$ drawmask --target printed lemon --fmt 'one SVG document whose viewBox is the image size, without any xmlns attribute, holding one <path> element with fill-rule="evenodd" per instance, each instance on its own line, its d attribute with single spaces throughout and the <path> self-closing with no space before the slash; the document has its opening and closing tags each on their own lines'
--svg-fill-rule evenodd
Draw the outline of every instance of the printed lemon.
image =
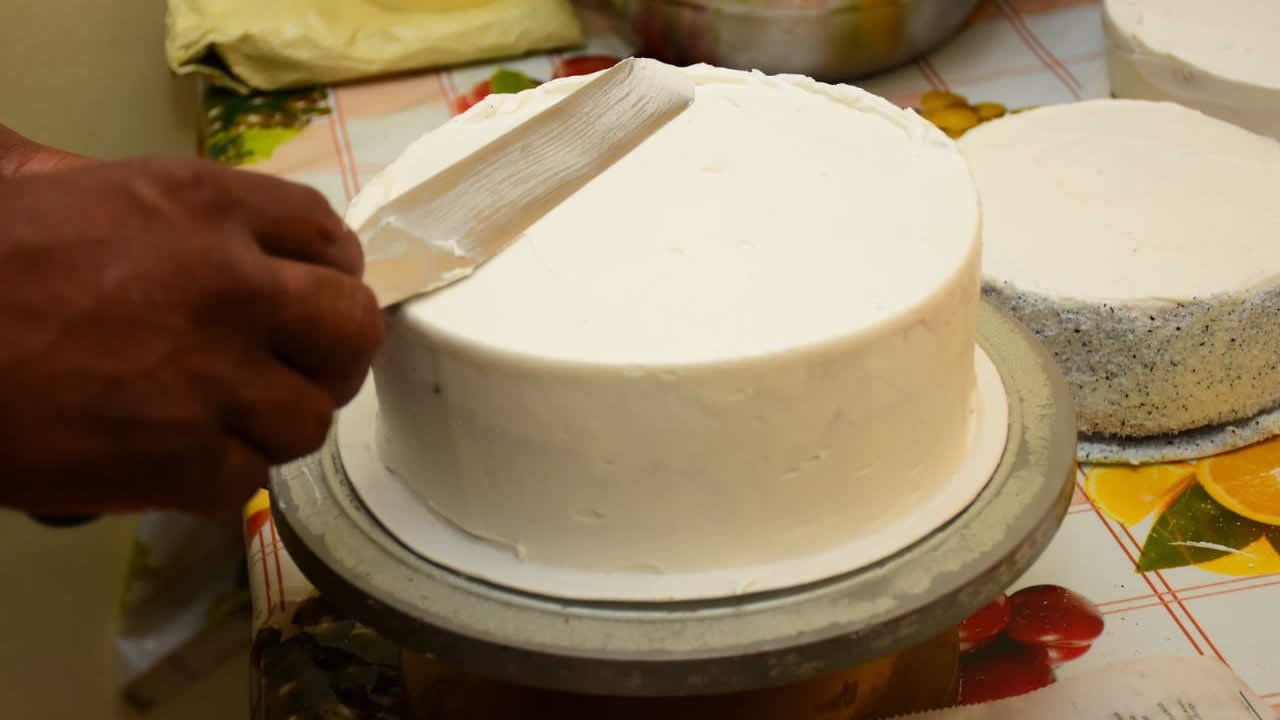
<svg viewBox="0 0 1280 720">
<path fill-rule="evenodd" d="M 923 117 L 932 122 L 941 129 L 949 133 L 962 133 L 979 124 L 980 120 L 976 111 L 967 106 L 955 106 L 932 110 L 928 110 L 923 113 Z"/>
<path fill-rule="evenodd" d="M 968 107 L 968 101 L 965 97 L 951 92 L 934 90 L 927 92 L 921 97 L 921 106 L 924 111 L 933 111 L 951 107 Z"/>
<path fill-rule="evenodd" d="M 1136 467 L 1110 466 L 1096 466 L 1086 473 L 1085 489 L 1090 498 L 1102 511 L 1113 519 L 1127 526 L 1135 525 L 1179 495 L 1195 481 L 1195 467 L 1187 462 Z"/>
<path fill-rule="evenodd" d="M 1196 472 L 1202 485 L 1211 497 L 1226 508 L 1244 517 L 1270 525 L 1280 525 L 1280 437 L 1268 441 L 1214 457 L 1199 464 Z"/>
<path fill-rule="evenodd" d="M 1000 103 L 988 102 L 982 102 L 973 106 L 980 120 L 984 122 L 1004 116 L 1008 111 L 1006 107 Z"/>
<path fill-rule="evenodd" d="M 1199 563 L 1197 567 L 1210 572 L 1234 576 L 1250 576 L 1280 573 L 1280 553 L 1277 553 L 1266 537 L 1259 537 L 1256 541 L 1241 549 L 1210 561 Z"/>
</svg>

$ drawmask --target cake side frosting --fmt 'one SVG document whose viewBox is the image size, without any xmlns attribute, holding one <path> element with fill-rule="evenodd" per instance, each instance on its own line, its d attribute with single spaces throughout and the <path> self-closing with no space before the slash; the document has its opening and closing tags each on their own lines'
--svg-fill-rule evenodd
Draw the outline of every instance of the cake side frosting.
<svg viewBox="0 0 1280 720">
<path fill-rule="evenodd" d="M 1126 437 L 1163 435 L 1247 418 L 1280 404 L 1280 262 L 1280 218 L 1275 215 L 1270 188 L 1280 186 L 1280 144 L 1172 103 L 1104 100 L 1038 109 L 977 128 L 960 141 L 984 200 L 984 295 L 1026 324 L 1053 353 L 1073 390 L 1081 432 Z"/>
<path fill-rule="evenodd" d="M 921 118 L 857 89 L 829 87 L 809 80 L 693 67 L 698 96 L 690 109 L 533 226 L 500 255 L 462 282 L 389 313 L 386 344 L 373 365 L 380 410 L 375 442 L 383 462 L 433 508 L 465 531 L 545 564 L 584 569 L 679 572 L 767 563 L 819 552 L 909 518 L 913 507 L 946 485 L 968 450 L 975 411 L 974 360 L 980 260 L 978 200 L 967 167 L 952 143 Z M 379 203 L 582 84 L 575 78 L 487 101 L 414 144 L 354 202 L 347 221 L 357 228 Z"/>
<path fill-rule="evenodd" d="M 1252 0 L 1226 0 L 1205 3 L 1201 0 L 1105 0 L 1103 16 L 1105 44 L 1112 94 L 1118 97 L 1177 102 L 1264 135 L 1280 138 L 1280 43 L 1280 5 Z"/>
</svg>

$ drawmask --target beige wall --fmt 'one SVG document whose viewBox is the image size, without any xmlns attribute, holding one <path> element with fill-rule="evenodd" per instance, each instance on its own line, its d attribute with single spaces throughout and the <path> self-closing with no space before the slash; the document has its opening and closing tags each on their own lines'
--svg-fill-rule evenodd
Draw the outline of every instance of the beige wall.
<svg viewBox="0 0 1280 720">
<path fill-rule="evenodd" d="M 191 83 L 173 80 L 165 67 L 162 42 L 164 7 L 162 0 L 0 0 L 0 122 L 43 142 L 94 155 L 113 158 L 149 152 L 194 152 L 194 94 Z"/>
<path fill-rule="evenodd" d="M 154 152 L 194 152 L 194 92 L 190 83 L 173 81 L 164 65 L 162 45 L 164 3 L 159 0 L 0 0 L 0 121 L 38 140 L 95 156 L 111 158 Z M 74 530 L 46 530 L 20 516 L 0 511 L 0 715 L 7 720 L 60 720 L 135 717 L 118 700 L 114 685 L 113 632 L 133 522 L 115 518 Z M 247 717 L 247 658 L 232 663 L 184 696 L 148 715 L 156 720 L 232 719 Z"/>
</svg>

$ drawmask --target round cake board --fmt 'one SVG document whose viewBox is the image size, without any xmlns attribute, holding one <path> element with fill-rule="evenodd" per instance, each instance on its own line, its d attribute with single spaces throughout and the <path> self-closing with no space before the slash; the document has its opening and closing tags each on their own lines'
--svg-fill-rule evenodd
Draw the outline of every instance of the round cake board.
<svg viewBox="0 0 1280 720">
<path fill-rule="evenodd" d="M 1280 406 L 1262 412 L 1244 420 L 1196 429 L 1170 435 L 1141 438 L 1115 438 L 1102 436 L 1080 435 L 1077 451 L 1078 460 L 1083 463 L 1140 465 L 1193 460 L 1227 452 L 1260 442 L 1280 434 Z"/>
<path fill-rule="evenodd" d="M 971 503 L 990 478 L 1003 453 L 1008 427 L 1008 402 L 1000 374 L 985 352 L 975 349 L 977 385 L 969 452 L 964 464 L 942 488 L 912 510 L 911 514 L 889 523 L 879 532 L 817 554 L 775 563 L 688 572 L 615 571 L 599 572 L 557 567 L 516 555 L 511 549 L 474 536 L 442 516 L 379 459 L 374 440 L 378 399 L 370 381 L 338 418 L 337 439 L 341 462 L 359 497 L 391 534 L 424 558 L 464 574 L 513 589 L 550 597 L 601 601 L 671 602 L 723 597 L 793 587 L 855 570 L 895 553 L 943 525 Z"/>
<path fill-rule="evenodd" d="M 465 670 L 524 685 L 584 693 L 643 696 L 725 693 L 796 682 L 874 660 L 918 644 L 955 625 L 1005 590 L 1043 552 L 1063 519 L 1075 486 L 1075 425 L 1069 391 L 1052 359 L 1020 325 L 984 302 L 979 321 L 979 343 L 1000 371 L 1008 397 L 1009 427 L 1004 454 L 986 486 L 961 514 L 902 551 L 854 572 L 796 588 L 681 603 L 608 603 L 559 599 L 517 591 L 462 574 L 421 557 L 386 530 L 357 496 L 338 454 L 335 431 L 320 452 L 273 470 L 270 495 L 277 528 L 291 559 L 334 606 L 408 649 Z"/>
</svg>

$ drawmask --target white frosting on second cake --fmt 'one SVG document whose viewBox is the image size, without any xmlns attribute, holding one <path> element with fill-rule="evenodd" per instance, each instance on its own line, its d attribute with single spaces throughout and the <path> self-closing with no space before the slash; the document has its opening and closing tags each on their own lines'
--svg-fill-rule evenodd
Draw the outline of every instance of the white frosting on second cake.
<svg viewBox="0 0 1280 720">
<path fill-rule="evenodd" d="M 1280 220 L 1275 197 L 1280 184 L 1280 143 L 1175 104 L 1128 100 L 1100 100 L 1038 109 L 980 126 L 960 139 L 983 198 L 985 293 L 1028 325 L 1052 351 L 1072 386 L 1083 432 L 1130 437 L 1162 435 L 1245 418 L 1280 404 Z"/>
<path fill-rule="evenodd" d="M 972 179 L 953 143 L 919 117 L 858 89 L 698 66 L 687 70 L 698 85 L 693 106 L 528 229 L 508 249 L 462 282 L 398 308 L 388 318 L 388 339 L 373 368 L 380 407 L 376 441 L 384 463 L 433 508 L 460 528 L 549 565 L 606 570 L 694 571 L 799 558 L 902 522 L 923 499 L 945 487 L 967 453 L 974 414 L 974 347 L 979 280 L 979 211 Z M 353 202 L 347 221 L 357 229 L 383 203 L 579 87 L 587 79 L 571 77 L 516 95 L 496 95 L 413 144 Z"/>
<path fill-rule="evenodd" d="M 1174 101 L 1254 131 L 1280 138 L 1280 4 L 1272 0 L 1106 0 L 1104 11 L 1107 58 L 1113 94 L 1117 97 Z"/>
</svg>

